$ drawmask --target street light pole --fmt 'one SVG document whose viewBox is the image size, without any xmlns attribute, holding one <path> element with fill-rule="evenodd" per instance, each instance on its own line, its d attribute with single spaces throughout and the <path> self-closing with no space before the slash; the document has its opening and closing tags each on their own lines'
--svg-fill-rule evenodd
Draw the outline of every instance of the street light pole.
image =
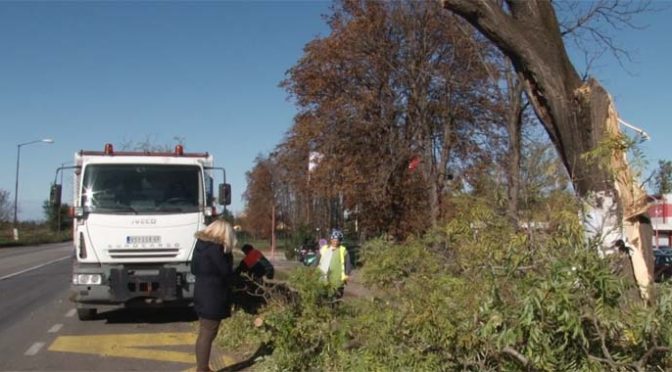
<svg viewBox="0 0 672 372">
<path fill-rule="evenodd" d="M 60 234 L 61 230 L 61 207 L 60 202 L 57 208 L 57 230 Z M 63 185 L 63 169 L 67 163 L 68 164 L 73 163 L 71 162 L 63 162 L 65 163 L 61 163 L 60 174 L 60 185 Z"/>
<path fill-rule="evenodd" d="M 18 227 L 18 195 L 19 175 L 20 157 L 20 153 L 21 147 L 27 145 L 37 143 L 46 143 L 50 144 L 54 143 L 53 139 L 46 138 L 48 139 L 43 139 L 31 141 L 23 143 L 17 145 L 17 153 L 16 172 L 15 183 L 14 204 L 14 208 L 13 231 L 14 241 L 19 240 Z"/>
</svg>

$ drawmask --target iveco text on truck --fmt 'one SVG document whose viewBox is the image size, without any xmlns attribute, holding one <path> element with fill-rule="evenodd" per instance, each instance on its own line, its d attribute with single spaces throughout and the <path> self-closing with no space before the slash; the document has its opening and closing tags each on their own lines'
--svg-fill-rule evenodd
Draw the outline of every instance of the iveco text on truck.
<svg viewBox="0 0 672 372">
<path fill-rule="evenodd" d="M 84 320 L 94 318 L 100 305 L 152 305 L 189 304 L 193 298 L 194 278 L 189 269 L 195 243 L 194 234 L 205 226 L 217 213 L 213 189 L 214 175 L 221 172 L 223 180 L 218 189 L 218 202 L 222 205 L 230 205 L 230 185 L 225 183 L 224 168 L 215 168 L 212 156 L 207 153 L 186 153 L 181 145 L 176 146 L 174 152 L 115 152 L 111 144 L 106 144 L 103 151 L 81 151 L 75 154 L 73 188 L 73 238 L 75 258 L 72 279 L 72 297 L 76 303 L 79 319 Z M 52 205 L 60 205 L 62 185 L 53 184 L 50 198 Z"/>
</svg>

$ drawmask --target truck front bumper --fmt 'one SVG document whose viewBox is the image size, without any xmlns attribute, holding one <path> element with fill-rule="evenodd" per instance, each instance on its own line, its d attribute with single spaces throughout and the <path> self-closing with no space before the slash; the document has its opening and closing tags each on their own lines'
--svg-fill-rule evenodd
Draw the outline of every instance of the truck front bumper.
<svg viewBox="0 0 672 372">
<path fill-rule="evenodd" d="M 136 300 L 147 300 L 152 303 L 179 302 L 192 302 L 194 285 L 190 280 L 189 269 L 188 265 L 177 263 L 173 264 L 147 265 L 138 264 L 92 265 L 76 264 L 73 270 L 73 275 L 84 274 L 100 274 L 102 278 L 100 285 L 88 284 L 73 284 L 71 288 L 73 294 L 72 298 L 75 302 L 83 304 L 124 304 Z"/>
</svg>

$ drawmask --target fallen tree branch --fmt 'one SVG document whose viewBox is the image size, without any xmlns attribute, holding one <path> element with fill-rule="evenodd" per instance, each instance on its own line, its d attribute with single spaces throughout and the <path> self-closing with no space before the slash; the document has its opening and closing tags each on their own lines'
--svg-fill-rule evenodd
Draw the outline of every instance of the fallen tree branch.
<svg viewBox="0 0 672 372">
<path fill-rule="evenodd" d="M 656 352 L 669 352 L 670 348 L 669 347 L 659 346 L 653 346 L 636 362 L 632 364 L 634 368 L 640 371 L 644 370 L 644 367 L 649 358 Z"/>
<path fill-rule="evenodd" d="M 600 340 L 600 344 L 602 352 L 608 363 L 612 368 L 616 368 L 616 364 L 611 354 L 606 345 L 606 338 L 604 332 L 602 332 L 599 326 L 597 319 L 593 316 L 590 316 L 591 319 L 596 332 Z"/>
<path fill-rule="evenodd" d="M 509 355 L 513 357 L 520 362 L 523 366 L 527 367 L 529 364 L 529 360 L 522 354 L 516 350 L 512 348 L 507 346 L 502 349 L 502 352 Z"/>
</svg>

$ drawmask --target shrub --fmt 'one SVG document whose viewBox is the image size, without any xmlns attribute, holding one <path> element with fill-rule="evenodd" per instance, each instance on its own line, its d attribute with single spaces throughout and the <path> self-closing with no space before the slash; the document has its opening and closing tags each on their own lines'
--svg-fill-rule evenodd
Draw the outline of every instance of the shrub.
<svg viewBox="0 0 672 372">
<path fill-rule="evenodd" d="M 275 348 L 266 369 L 369 370 L 619 370 L 672 368 L 668 350 L 672 342 L 672 285 L 660 286 L 655 304 L 646 305 L 625 295 L 630 289 L 630 281 L 622 279 L 619 257 L 603 259 L 582 238 L 581 226 L 575 214 L 561 212 L 553 219 L 560 222 L 547 231 L 518 231 L 505 219 L 473 204 L 460 212 L 460 217 L 423 236 L 398 243 L 382 238 L 367 242 L 361 249 L 363 280 L 378 293 L 372 301 L 354 300 L 334 305 L 314 270 L 303 268 L 292 274 L 288 284 L 297 293 L 293 300 L 276 301 L 261 312 L 267 325 L 259 330 Z"/>
</svg>

